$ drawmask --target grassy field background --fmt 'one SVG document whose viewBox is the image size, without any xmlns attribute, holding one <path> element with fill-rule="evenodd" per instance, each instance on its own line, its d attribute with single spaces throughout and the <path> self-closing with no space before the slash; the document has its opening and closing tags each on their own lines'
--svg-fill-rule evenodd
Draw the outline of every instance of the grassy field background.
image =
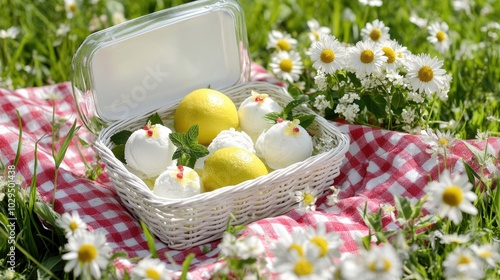
<svg viewBox="0 0 500 280">
<path fill-rule="evenodd" d="M 390 36 L 406 47 L 413 53 L 428 53 L 445 61 L 445 69 L 453 75 L 453 79 L 448 101 L 437 106 L 438 117 L 435 122 L 451 123 L 453 130 L 463 138 L 473 138 L 478 131 L 489 131 L 498 137 L 500 88 L 500 60 L 498 38 L 500 31 L 495 25 L 500 15 L 500 1 L 490 0 L 464 1 L 437 1 L 395 0 L 385 1 L 381 7 L 362 6 L 358 1 L 335 0 L 331 1 L 299 0 L 242 0 L 241 3 L 245 11 L 251 59 L 267 67 L 271 52 L 266 49 L 268 33 L 272 30 L 286 31 L 299 41 L 300 48 L 305 49 L 310 45 L 305 33 L 308 29 L 306 21 L 315 18 L 321 25 L 329 27 L 339 40 L 346 43 L 356 43 L 360 38 L 359 33 L 366 23 L 378 19 L 390 28 Z M 122 21 L 181 4 L 189 1 L 173 0 L 166 1 L 98 0 L 65 1 L 43 0 L 0 0 L 0 29 L 4 32 L 0 39 L 0 87 L 15 88 L 39 86 L 71 80 L 71 58 L 81 42 L 91 33 Z M 448 53 L 438 53 L 426 38 L 428 34 L 425 27 L 420 27 L 409 21 L 412 14 L 430 23 L 444 21 L 450 26 L 449 34 L 452 44 Z M 470 2 L 470 9 L 457 11 L 453 7 L 453 2 Z M 19 31 L 13 39 L 6 35 L 12 26 Z M 68 3 L 74 4 L 69 10 Z"/>
</svg>

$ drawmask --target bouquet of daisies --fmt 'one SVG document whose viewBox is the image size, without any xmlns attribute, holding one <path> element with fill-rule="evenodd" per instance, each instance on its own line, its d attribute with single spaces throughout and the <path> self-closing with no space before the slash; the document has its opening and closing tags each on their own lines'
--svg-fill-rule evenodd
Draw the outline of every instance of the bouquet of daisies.
<svg viewBox="0 0 500 280">
<path fill-rule="evenodd" d="M 401 45 L 389 36 L 389 29 L 380 19 L 369 23 L 360 31 L 362 39 L 355 44 L 345 44 L 329 33 L 330 29 L 322 26 L 315 20 L 308 21 L 311 44 L 308 49 L 301 52 L 297 49 L 298 42 L 287 33 L 274 30 L 268 35 L 268 49 L 274 49 L 269 66 L 275 75 L 301 89 L 300 93 L 308 95 L 311 107 L 327 118 L 337 120 L 341 119 L 348 122 L 413 133 L 418 133 L 428 127 L 433 111 L 433 104 L 447 99 L 450 87 L 451 77 L 443 67 L 443 61 L 426 54 L 412 54 L 407 47 Z"/>
</svg>

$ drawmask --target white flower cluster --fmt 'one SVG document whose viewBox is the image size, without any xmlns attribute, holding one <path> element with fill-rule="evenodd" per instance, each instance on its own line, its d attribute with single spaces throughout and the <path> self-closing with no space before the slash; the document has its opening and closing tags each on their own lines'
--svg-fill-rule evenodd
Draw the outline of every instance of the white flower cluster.
<svg viewBox="0 0 500 280">
<path fill-rule="evenodd" d="M 451 77 L 443 68 L 444 62 L 427 54 L 412 54 L 407 48 L 390 38 L 389 29 L 383 22 L 378 19 L 368 23 L 360 32 L 362 40 L 352 45 L 342 43 L 334 36 L 327 32 L 328 28 L 322 27 L 315 21 L 309 21 L 311 44 L 306 53 L 310 63 L 302 63 L 296 50 L 298 42 L 288 34 L 276 31 L 270 32 L 268 47 L 279 51 L 272 56 L 271 68 L 278 77 L 290 82 L 296 82 L 302 75 L 303 65 L 311 65 L 316 74 L 312 88 L 306 90 L 313 96 L 311 104 L 320 114 L 325 114 L 325 109 L 335 105 L 334 113 L 350 122 L 387 125 L 392 128 L 397 124 L 401 130 L 416 132 L 424 120 L 420 117 L 426 114 L 426 102 L 435 98 L 446 100 L 450 89 Z M 448 36 L 448 25 L 442 21 L 428 26 L 428 41 L 433 43 L 438 51 L 445 52 L 449 49 L 451 42 Z"/>
</svg>

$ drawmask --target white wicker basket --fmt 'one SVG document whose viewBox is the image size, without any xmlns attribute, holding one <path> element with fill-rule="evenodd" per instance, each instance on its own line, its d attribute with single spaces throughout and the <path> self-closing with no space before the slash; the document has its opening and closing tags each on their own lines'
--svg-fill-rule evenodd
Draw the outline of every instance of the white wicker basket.
<svg viewBox="0 0 500 280">
<path fill-rule="evenodd" d="M 325 193 L 339 174 L 339 170 L 348 148 L 349 140 L 345 134 L 339 132 L 334 125 L 317 114 L 314 123 L 308 129 L 317 136 L 330 136 L 336 143 L 336 147 L 328 151 L 314 155 L 303 161 L 272 172 L 267 175 L 232 186 L 184 199 L 168 199 L 155 196 L 141 179 L 129 172 L 121 161 L 115 158 L 111 150 L 114 146 L 109 137 L 122 130 L 135 130 L 142 127 L 152 112 L 130 120 L 124 120 L 116 123 L 101 131 L 95 144 L 99 154 L 106 165 L 107 171 L 121 200 L 137 219 L 144 221 L 152 233 L 171 248 L 181 250 L 203 244 L 221 238 L 231 213 L 236 217 L 234 224 L 245 225 L 253 221 L 286 213 L 298 205 L 291 193 L 309 188 L 318 196 Z M 283 106 L 293 99 L 283 88 L 265 83 L 248 83 L 238 85 L 222 91 L 232 99 L 237 106 L 250 95 L 251 90 L 267 94 Z M 177 104 L 156 111 L 164 119 L 172 118 Z M 301 107 L 301 111 L 314 114 L 311 110 Z"/>
</svg>

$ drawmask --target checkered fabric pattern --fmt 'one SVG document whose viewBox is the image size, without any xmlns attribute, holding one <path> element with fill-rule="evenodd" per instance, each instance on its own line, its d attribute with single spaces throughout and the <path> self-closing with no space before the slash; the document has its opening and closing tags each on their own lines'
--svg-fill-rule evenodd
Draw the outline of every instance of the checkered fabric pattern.
<svg viewBox="0 0 500 280">
<path fill-rule="evenodd" d="M 429 178 L 437 178 L 439 168 L 444 164 L 434 159 L 425 151 L 429 146 L 418 136 L 342 123 L 336 123 L 339 129 L 350 136 L 351 144 L 340 174 L 332 184 L 341 189 L 339 196 L 340 202 L 332 206 L 328 205 L 326 196 L 318 198 L 316 211 L 305 213 L 294 210 L 284 215 L 263 219 L 249 224 L 243 234 L 259 236 L 268 253 L 274 240 L 290 235 L 295 228 L 315 227 L 319 223 L 324 223 L 328 232 L 334 231 L 340 234 L 343 240 L 342 252 L 357 252 L 360 238 L 369 233 L 358 212 L 366 203 L 369 209 L 375 211 L 384 203 L 392 203 L 394 194 L 415 198 L 421 197 Z M 54 161 L 51 154 L 52 142 L 51 138 L 53 115 L 60 128 L 55 134 L 57 151 L 77 115 L 70 82 L 43 87 L 12 90 L 0 89 L 0 160 L 6 165 L 12 164 L 16 154 L 19 132 L 16 110 L 20 114 L 23 127 L 21 157 L 16 171 L 28 186 L 36 175 L 38 192 L 47 201 L 51 201 L 54 193 Z M 139 224 L 122 205 L 105 171 L 94 182 L 85 178 L 85 162 L 96 163 L 96 155 L 93 148 L 82 146 L 76 138 L 71 144 L 60 168 L 55 195 L 55 210 L 59 213 L 76 210 L 91 229 L 105 232 L 109 243 L 114 249 L 126 251 L 130 257 L 145 256 L 149 253 L 147 244 Z M 166 261 L 173 259 L 177 264 L 169 264 L 168 268 L 177 271 L 181 269 L 180 265 L 188 254 L 195 253 L 190 272 L 191 279 L 208 279 L 216 264 L 219 240 L 183 251 L 171 250 L 158 240 L 155 245 L 160 257 Z M 474 155 L 462 141 L 456 141 L 446 163 L 456 171 L 463 171 L 463 161 L 469 162 Z M 469 144 L 497 155 L 500 148 L 500 138 L 492 138 L 487 141 L 467 140 Z M 252 80 L 265 81 L 276 84 L 284 85 L 269 75 L 261 66 L 253 64 Z M 83 127 L 77 133 L 77 137 L 91 144 L 96 137 Z M 38 140 L 38 168 L 34 170 L 35 157 L 34 151 Z M 384 226 L 391 227 L 391 220 L 387 217 Z M 127 266 L 127 262 L 120 262 L 119 267 Z"/>
</svg>

